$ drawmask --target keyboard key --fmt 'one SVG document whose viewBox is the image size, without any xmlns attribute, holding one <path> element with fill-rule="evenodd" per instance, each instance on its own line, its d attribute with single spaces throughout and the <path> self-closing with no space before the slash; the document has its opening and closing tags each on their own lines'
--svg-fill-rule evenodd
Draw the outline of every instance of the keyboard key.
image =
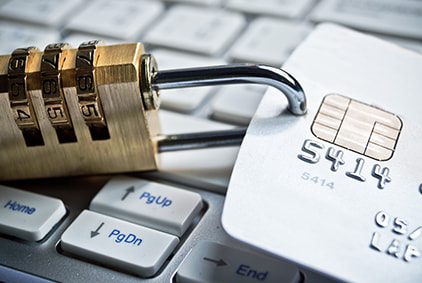
<svg viewBox="0 0 422 283">
<path fill-rule="evenodd" d="M 212 6 L 216 6 L 221 4 L 222 0 L 166 0 L 164 1 L 179 3 L 194 4 L 203 5 Z"/>
<path fill-rule="evenodd" d="M 395 44 L 410 50 L 420 53 L 422 53 L 422 41 L 412 40 L 394 37 L 392 36 L 377 36 L 380 38 L 386 41 L 388 41 Z"/>
<path fill-rule="evenodd" d="M 170 186 L 126 176 L 119 176 L 112 179 L 105 185 L 92 201 L 90 205 L 91 210 L 119 218 L 178 236 L 182 236 L 202 208 L 202 200 L 199 194 L 185 190 L 178 189 Z"/>
<path fill-rule="evenodd" d="M 303 23 L 284 21 L 268 18 L 259 18 L 250 24 L 247 30 L 236 43 L 229 52 L 229 56 L 233 58 L 236 61 L 263 63 L 277 66 L 281 66 L 300 42 L 305 38 L 312 28 L 311 26 Z"/>
<path fill-rule="evenodd" d="M 171 109 L 176 111 L 187 112 L 192 111 L 198 107 L 210 93 L 216 90 L 216 87 L 197 87 L 193 88 L 188 88 L 165 90 L 160 90 L 161 104 L 163 108 Z M 218 65 L 222 65 L 226 62 L 221 59 L 212 58 L 184 53 L 165 50 L 163 48 L 152 52 L 158 64 L 159 70 L 173 69 L 195 67 Z"/>
<path fill-rule="evenodd" d="M 245 20 L 243 16 L 239 14 L 223 10 L 211 9 L 205 9 L 197 7 L 181 6 L 173 6 L 167 13 L 161 21 L 151 28 L 144 39 L 145 42 L 156 45 L 179 49 L 211 55 L 214 55 L 222 51 L 239 33 L 245 25 Z"/>
<path fill-rule="evenodd" d="M 254 114 L 259 103 L 266 89 L 266 86 L 252 85 L 238 85 L 234 86 L 227 86 L 221 89 L 212 103 L 212 118 L 232 123 L 243 125 L 248 125 L 250 120 Z"/>
<path fill-rule="evenodd" d="M 30 241 L 38 241 L 44 238 L 58 222 L 62 219 L 66 212 L 64 205 L 61 200 L 1 185 L 0 186 L 0 232 L 9 235 Z"/>
<path fill-rule="evenodd" d="M 146 277 L 154 275 L 165 261 L 179 242 L 178 237 L 138 225 L 94 212 L 85 209 L 75 220 L 62 235 L 61 240 L 61 246 L 64 251 L 104 264 Z"/>
<path fill-rule="evenodd" d="M 0 7 L 0 16 L 4 18 L 48 26 L 54 27 L 58 27 L 67 20 L 69 15 L 73 12 L 77 11 L 78 7 L 82 8 L 84 7 L 80 5 L 84 2 L 81 0 L 62 0 L 59 2 L 55 0 L 40 0 L 36 1 L 28 0 L 15 0 L 13 1 L 9 1 Z"/>
<path fill-rule="evenodd" d="M 0 21 L 0 54 L 9 54 L 13 52 L 16 48 L 32 46 L 36 46 L 42 50 L 43 50 L 45 46 L 51 43 L 60 41 L 60 34 L 56 31 L 45 28 L 41 28 L 31 27 L 19 24 L 12 24 Z"/>
<path fill-rule="evenodd" d="M 311 19 L 318 22 L 329 21 L 335 22 L 367 31 L 376 32 L 405 37 L 418 39 L 422 39 L 422 2 L 417 1 L 405 0 L 392 1 L 390 0 L 341 0 L 323 0 L 316 8 L 311 15 Z"/>
<path fill-rule="evenodd" d="M 66 37 L 61 41 L 68 43 L 75 48 L 77 48 L 81 43 L 85 42 L 90 41 L 97 38 L 97 37 L 91 34 L 86 34 L 75 32 L 77 33 L 71 33 L 66 35 Z M 114 38 L 109 38 L 102 36 L 101 35 L 101 40 L 103 41 L 105 45 L 121 44 L 128 43 L 123 40 L 118 39 Z"/>
<path fill-rule="evenodd" d="M 314 0 L 228 0 L 226 5 L 229 7 L 243 12 L 255 14 L 266 15 L 278 16 L 290 18 L 296 18 L 301 17 L 307 12 L 310 7 L 314 2 Z"/>
<path fill-rule="evenodd" d="M 227 187 L 239 147 L 227 147 L 167 152 L 160 154 L 160 176 L 165 175 L 173 181 L 208 189 L 224 193 Z M 204 119 L 188 115 L 179 114 L 161 109 L 159 113 L 162 127 L 162 133 L 167 134 L 172 134 L 209 131 L 229 129 L 233 126 Z"/>
<path fill-rule="evenodd" d="M 105 0 L 94 0 L 86 3 L 79 13 L 75 15 L 66 27 L 69 30 L 96 34 L 124 40 L 136 40 L 138 35 L 142 32 L 159 16 L 163 9 L 163 4 L 155 1 L 133 1 L 123 0 L 119 1 Z"/>
<path fill-rule="evenodd" d="M 211 242 L 199 242 L 192 250 L 183 262 L 176 274 L 176 282 L 180 283 L 189 282 L 263 282 L 300 282 L 301 277 L 297 268 L 291 263 L 280 261 L 267 257 Z"/>
</svg>

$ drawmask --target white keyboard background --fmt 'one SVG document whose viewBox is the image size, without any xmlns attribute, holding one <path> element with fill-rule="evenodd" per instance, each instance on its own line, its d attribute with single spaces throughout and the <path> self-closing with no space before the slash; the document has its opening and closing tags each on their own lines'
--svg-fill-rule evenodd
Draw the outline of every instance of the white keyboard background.
<svg viewBox="0 0 422 283">
<path fill-rule="evenodd" d="M 327 21 L 335 22 L 370 33 L 418 52 L 422 52 L 422 1 L 414 0 L 383 1 L 339 0 L 184 0 L 177 1 L 139 0 L 88 0 L 35 0 L 0 1 L 0 54 L 10 54 L 16 47 L 36 46 L 42 49 L 49 43 L 68 42 L 75 48 L 83 41 L 102 38 L 107 44 L 130 42 L 143 42 L 148 52 L 154 55 L 161 70 L 186 67 L 216 65 L 238 62 L 262 63 L 280 66 L 317 23 Z M 194 230 L 190 230 L 183 237 L 171 260 L 158 275 L 147 280 L 162 282 L 168 282 L 189 250 L 200 240 L 211 241 L 239 247 L 257 252 L 239 243 L 234 243 L 222 230 L 219 221 L 225 192 L 237 152 L 237 147 L 163 153 L 161 172 L 142 174 L 143 177 L 173 184 L 199 192 L 208 206 Z M 77 278 L 84 281 L 111 278 L 125 280 L 139 279 L 129 274 L 106 268 L 60 254 L 55 247 L 61 234 L 82 209 L 88 208 L 89 203 L 108 178 L 104 177 L 48 181 L 15 182 L 11 185 L 63 199 L 69 214 L 43 245 L 12 240 L 8 252 L 16 252 L 9 261 L 1 264 L 62 281 Z M 254 85 L 239 85 L 161 91 L 162 106 L 161 117 L 164 134 L 226 129 L 235 126 L 248 124 L 266 88 Z M 49 257 L 59 266 L 64 266 L 62 271 L 54 270 L 54 266 L 43 266 L 35 261 L 30 268 L 18 260 L 22 254 Z M 4 247 L 10 240 L 3 241 L 0 234 L 0 249 Z M 85 273 L 82 277 L 68 277 L 76 272 Z"/>
</svg>

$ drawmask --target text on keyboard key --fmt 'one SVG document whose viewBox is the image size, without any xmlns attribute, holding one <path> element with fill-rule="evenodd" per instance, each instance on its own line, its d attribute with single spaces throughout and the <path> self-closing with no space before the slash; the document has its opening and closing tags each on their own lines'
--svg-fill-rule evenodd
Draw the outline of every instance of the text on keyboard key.
<svg viewBox="0 0 422 283">
<path fill-rule="evenodd" d="M 61 200 L 21 190 L 0 185 L 0 232 L 6 234 L 30 241 L 38 241 L 44 238 L 51 229 L 62 219 L 66 212 L 64 205 Z"/>
<path fill-rule="evenodd" d="M 174 6 L 163 16 L 164 18 L 149 30 L 144 40 L 147 43 L 195 52 L 211 55 L 221 52 L 239 33 L 246 23 L 244 17 L 239 14 L 222 10 L 210 9 L 202 9 L 197 7 L 181 6 Z"/>
<path fill-rule="evenodd" d="M 301 277 L 299 272 L 295 266 L 291 263 L 276 260 L 271 258 L 237 249 L 211 242 L 200 242 L 194 247 L 177 272 L 176 279 L 177 283 L 192 282 L 234 282 L 232 283 L 242 282 L 300 282 Z"/>
<path fill-rule="evenodd" d="M 157 183 L 126 176 L 119 176 L 111 179 L 101 190 L 92 201 L 90 205 L 91 210 L 119 218 L 142 225 L 179 236 L 182 236 L 202 208 L 202 200 L 199 194 L 192 192 Z"/>
<path fill-rule="evenodd" d="M 65 252 L 67 252 L 130 272 L 146 277 L 154 275 L 165 261 L 179 242 L 177 237 L 158 231 L 111 217 L 87 210 L 84 210 L 61 236 L 61 246 Z"/>
</svg>

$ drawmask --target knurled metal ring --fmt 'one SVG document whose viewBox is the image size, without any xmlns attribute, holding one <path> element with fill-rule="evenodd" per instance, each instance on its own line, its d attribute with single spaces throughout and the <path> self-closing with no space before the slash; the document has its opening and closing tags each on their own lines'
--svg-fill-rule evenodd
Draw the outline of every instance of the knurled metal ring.
<svg viewBox="0 0 422 283">
<path fill-rule="evenodd" d="M 159 90 L 152 88 L 152 83 L 151 79 L 153 74 L 158 70 L 158 67 L 155 58 L 149 54 L 144 54 L 141 59 L 141 68 L 139 76 L 141 92 L 143 103 L 146 110 L 154 110 L 158 109 L 160 105 Z"/>
</svg>

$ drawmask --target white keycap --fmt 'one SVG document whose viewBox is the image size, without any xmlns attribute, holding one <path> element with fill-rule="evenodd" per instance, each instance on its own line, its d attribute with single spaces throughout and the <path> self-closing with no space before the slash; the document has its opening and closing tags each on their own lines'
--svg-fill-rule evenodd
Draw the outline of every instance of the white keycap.
<svg viewBox="0 0 422 283">
<path fill-rule="evenodd" d="M 419 39 L 422 39 L 422 2 L 418 1 L 404 0 L 393 1 L 389 0 L 341 0 L 323 0 L 316 8 L 311 15 L 311 19 L 318 22 L 326 21 L 330 21 L 339 23 L 363 30 Z"/>
<path fill-rule="evenodd" d="M 30 241 L 38 241 L 44 238 L 66 213 L 66 210 L 61 200 L 54 198 L 0 185 L 0 232 L 6 234 Z"/>
<path fill-rule="evenodd" d="M 422 41 L 412 40 L 406 39 L 390 36 L 377 36 L 382 39 L 390 42 L 410 50 L 412 50 L 419 53 L 422 53 Z"/>
<path fill-rule="evenodd" d="M 125 40 L 135 40 L 139 34 L 145 30 L 159 15 L 163 9 L 163 4 L 155 1 L 132 1 L 124 0 L 118 1 L 114 0 L 94 0 L 96 1 L 87 2 L 86 6 L 80 12 L 75 15 L 66 27 L 68 30 L 91 33 L 115 38 Z"/>
<path fill-rule="evenodd" d="M 227 187 L 239 147 L 235 146 L 233 147 L 209 148 L 205 149 L 189 150 L 161 153 L 160 156 L 161 161 L 160 166 L 160 172 L 170 174 L 173 180 L 195 186 L 205 187 L 210 190 L 214 190 L 219 192 L 224 193 Z M 229 129 L 233 126 L 191 116 L 169 112 L 161 109 L 159 113 L 162 127 L 162 133 L 167 134 L 171 134 L 197 132 L 211 131 Z"/>
<path fill-rule="evenodd" d="M 84 42 L 90 41 L 96 39 L 102 40 L 103 41 L 105 45 L 120 44 L 128 43 L 125 41 L 114 38 L 109 38 L 102 36 L 101 37 L 95 36 L 91 34 L 75 33 L 71 33 L 66 35 L 66 37 L 61 41 L 64 42 L 68 43 L 74 48 L 78 48 L 79 45 Z"/>
<path fill-rule="evenodd" d="M 195 4 L 199 5 L 216 6 L 221 4 L 222 0 L 164 0 L 168 2 L 178 3 Z"/>
<path fill-rule="evenodd" d="M 12 1 L 9 1 L 0 7 L 0 16 L 6 18 L 20 21 L 27 22 L 54 27 L 59 27 L 63 22 L 67 21 L 70 15 L 75 12 L 84 8 L 83 1 L 81 0 L 64 0 L 60 1 L 52 0 L 39 0 L 35 1 L 29 0 L 16 0 Z"/>
<path fill-rule="evenodd" d="M 193 88 L 189 88 L 165 90 L 160 90 L 161 104 L 163 108 L 165 108 L 183 112 L 188 112 L 197 108 L 204 100 L 208 95 L 216 90 L 216 87 L 197 87 Z M 156 60 L 160 70 L 185 68 L 218 65 L 222 65 L 225 64 L 225 60 L 194 55 L 160 49 L 158 50 L 154 50 L 152 53 Z"/>
<path fill-rule="evenodd" d="M 56 31 L 45 28 L 37 28 L 26 25 L 16 24 L 11 24 L 4 22 L 0 21 L 0 54 L 8 54 L 12 53 L 14 49 L 23 47 L 34 46 L 38 47 L 41 50 L 43 50 L 45 46 L 51 43 L 58 42 L 60 39 L 60 34 Z"/>
<path fill-rule="evenodd" d="M 227 0 L 229 1 L 225 4 L 229 7 L 247 13 L 267 15 L 287 17 L 290 18 L 297 18 L 303 16 L 304 14 L 314 2 L 314 0 Z"/>
<path fill-rule="evenodd" d="M 144 39 L 145 42 L 152 44 L 196 52 L 212 55 L 219 53 L 234 39 L 245 25 L 245 20 L 242 15 L 220 9 L 205 9 L 197 7 L 181 6 L 175 6 L 166 13 L 163 19 L 150 29 Z"/>
<path fill-rule="evenodd" d="M 183 262 L 176 274 L 176 280 L 178 283 L 189 282 L 232 282 L 234 283 L 241 282 L 300 282 L 301 278 L 299 271 L 294 264 L 277 260 L 267 257 L 211 242 L 199 242 L 192 250 Z"/>
<path fill-rule="evenodd" d="M 178 236 L 182 236 L 202 208 L 202 200 L 199 194 L 185 190 L 178 189 L 170 186 L 126 176 L 119 176 L 111 179 L 94 198 L 89 206 L 91 210 L 119 218 Z"/>
<path fill-rule="evenodd" d="M 312 28 L 311 26 L 303 23 L 285 21 L 269 18 L 259 18 L 250 24 L 247 30 L 236 43 L 229 52 L 229 56 L 233 58 L 236 61 L 263 63 L 269 64 L 277 66 L 281 66 L 300 42 L 305 38 Z"/>
<path fill-rule="evenodd" d="M 168 257 L 179 242 L 178 237 L 111 217 L 87 210 L 84 210 L 75 220 L 62 235 L 61 240 L 61 246 L 65 252 L 67 252 L 133 273 L 146 277 L 154 275 Z"/>
<path fill-rule="evenodd" d="M 219 91 L 215 99 L 212 103 L 212 117 L 216 119 L 243 125 L 247 125 L 254 114 L 263 95 L 266 89 L 266 86 L 252 85 L 237 85 L 233 86 L 226 86 Z"/>
</svg>

